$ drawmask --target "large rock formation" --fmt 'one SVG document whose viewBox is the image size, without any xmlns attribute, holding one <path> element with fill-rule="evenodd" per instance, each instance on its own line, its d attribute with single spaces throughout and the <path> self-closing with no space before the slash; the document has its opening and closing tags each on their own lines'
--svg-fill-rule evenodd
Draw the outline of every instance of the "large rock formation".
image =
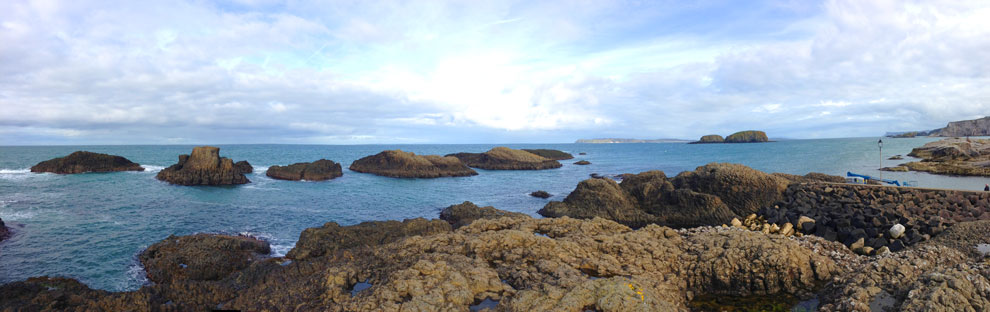
<svg viewBox="0 0 990 312">
<path fill-rule="evenodd" d="M 562 166 L 558 161 L 545 158 L 541 156 L 525 151 L 512 149 L 505 147 L 497 147 L 483 153 L 459 153 L 446 155 L 456 157 L 471 167 L 490 170 L 535 170 L 559 168 Z"/>
<path fill-rule="evenodd" d="M 393 242 L 406 237 L 416 235 L 429 235 L 450 232 L 451 228 L 450 224 L 442 220 L 428 220 L 420 218 L 397 221 L 371 221 L 349 226 L 341 226 L 335 222 L 329 222 L 318 228 L 308 228 L 302 232 L 299 239 L 294 248 L 287 253 L 286 258 L 299 260 L 317 257 L 332 253 L 339 249 L 346 249 L 361 246 L 375 246 Z"/>
<path fill-rule="evenodd" d="M 349 170 L 365 173 L 370 173 L 382 176 L 404 178 L 430 178 L 470 176 L 477 175 L 477 172 L 468 167 L 457 158 L 448 156 L 444 157 L 433 155 L 417 155 L 413 153 L 399 150 L 388 150 L 375 155 L 364 157 L 353 162 L 350 166 Z"/>
<path fill-rule="evenodd" d="M 915 148 L 907 155 L 923 159 L 919 162 L 909 162 L 899 166 L 909 170 L 927 172 L 935 174 L 976 176 L 990 176 L 990 139 L 949 138 L 925 144 L 921 147 Z M 887 170 L 905 170 L 896 167 Z"/>
<path fill-rule="evenodd" d="M 170 236 L 163 240 L 152 245 L 140 254 L 139 258 L 147 273 L 149 279 L 157 283 L 169 283 L 184 280 L 198 281 L 219 280 L 234 272 L 248 267 L 252 262 L 261 260 L 271 252 L 269 243 L 251 237 L 214 234 L 196 234 L 187 236 Z"/>
<path fill-rule="evenodd" d="M 190 155 L 180 155 L 178 163 L 162 170 L 157 174 L 156 178 L 172 184 L 185 185 L 220 185 L 243 184 L 251 182 L 244 175 L 244 170 L 251 166 L 235 166 L 231 159 L 224 157 L 219 157 L 219 148 L 208 146 L 195 147 Z"/>
<path fill-rule="evenodd" d="M 563 160 L 574 159 L 573 155 L 562 151 L 550 149 L 521 149 L 524 151 L 529 152 L 548 159 L 553 160 Z"/>
<path fill-rule="evenodd" d="M 269 167 L 266 173 L 267 176 L 275 179 L 299 181 L 299 180 L 316 181 L 323 181 L 336 178 L 342 176 L 342 170 L 341 165 L 332 161 L 324 159 L 321 159 L 314 162 L 308 163 L 297 163 L 286 166 L 273 166 Z"/>
<path fill-rule="evenodd" d="M 633 175 L 624 175 L 621 184 L 609 179 L 591 179 L 582 181 L 572 193 L 562 202 L 551 202 L 538 212 L 547 217 L 569 216 L 576 218 L 602 217 L 633 227 L 639 227 L 653 223 L 674 227 L 687 227 L 703 225 L 719 225 L 736 218 L 754 213 L 761 208 L 781 200 L 782 193 L 791 181 L 781 175 L 770 175 L 741 165 L 713 163 L 698 168 L 694 171 L 682 173 L 670 180 L 661 171 L 651 171 Z M 836 177 L 819 174 L 811 174 L 804 176 L 793 176 L 806 181 L 817 181 Z"/>
<path fill-rule="evenodd" d="M 725 139 L 720 135 L 714 134 L 710 135 L 706 135 L 701 137 L 699 141 L 695 142 L 696 143 L 724 143 Z"/>
<path fill-rule="evenodd" d="M 769 140 L 765 132 L 761 131 L 751 130 L 743 131 L 737 132 L 725 138 L 724 143 L 751 143 L 768 142 Z"/>
<path fill-rule="evenodd" d="M 43 161 L 30 168 L 31 172 L 41 173 L 42 172 L 48 172 L 60 174 L 73 174 L 91 172 L 143 171 L 144 169 L 140 165 L 120 156 L 111 155 L 84 151 L 76 151 L 67 156 Z"/>
<path fill-rule="evenodd" d="M 990 136 L 990 116 L 977 119 L 951 122 L 944 128 L 935 130 L 930 133 L 929 136 L 952 137 L 981 136 Z"/>
<path fill-rule="evenodd" d="M 439 216 L 441 220 L 444 220 L 451 224 L 454 229 L 470 224 L 474 221 L 480 219 L 493 219 L 505 217 L 514 218 L 531 218 L 527 215 L 522 213 L 503 211 L 490 206 L 480 207 L 469 201 L 466 201 L 457 205 L 453 205 L 443 209 Z"/>
</svg>

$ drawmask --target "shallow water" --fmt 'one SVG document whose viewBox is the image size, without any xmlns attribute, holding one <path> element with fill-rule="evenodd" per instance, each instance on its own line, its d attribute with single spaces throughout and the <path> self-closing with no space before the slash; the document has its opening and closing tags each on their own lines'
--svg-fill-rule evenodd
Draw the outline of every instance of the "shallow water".
<svg viewBox="0 0 990 312">
<path fill-rule="evenodd" d="M 153 178 L 159 170 L 176 162 L 179 154 L 189 153 L 193 146 L 68 146 L 0 147 L 0 217 L 14 229 L 16 235 L 0 244 L 0 284 L 34 276 L 51 275 L 74 277 L 95 288 L 119 291 L 136 289 L 146 282 L 135 256 L 149 245 L 169 235 L 185 235 L 200 232 L 213 232 L 254 235 L 272 242 L 274 254 L 283 255 L 293 246 L 303 229 L 332 221 L 347 225 L 365 221 L 421 217 L 436 218 L 441 208 L 465 201 L 533 215 L 550 200 L 561 200 L 582 180 L 592 173 L 615 174 L 662 170 L 670 176 L 710 162 L 731 162 L 745 164 L 763 171 L 802 174 L 812 171 L 841 175 L 847 171 L 878 175 L 879 158 L 875 138 L 802 140 L 755 144 L 572 144 L 506 145 L 515 148 L 553 148 L 576 154 L 559 169 L 535 171 L 479 171 L 479 176 L 435 179 L 393 179 L 344 170 L 344 176 L 327 182 L 300 182 L 273 180 L 263 176 L 266 167 L 327 158 L 341 163 L 345 168 L 357 158 L 396 148 L 423 154 L 444 154 L 458 152 L 481 152 L 497 145 L 370 145 L 348 146 L 303 145 L 221 145 L 221 155 L 237 161 L 246 160 L 256 167 L 248 185 L 225 187 L 190 187 L 169 185 Z M 33 174 L 27 169 L 39 161 L 67 155 L 77 149 L 119 155 L 143 165 L 148 171 L 73 175 Z M 989 179 L 944 177 L 915 173 L 882 173 L 885 178 L 916 180 L 923 186 L 980 190 Z M 896 154 L 905 154 L 933 138 L 885 139 L 884 167 L 910 160 L 890 161 L 885 159 Z M 554 196 L 546 200 L 527 195 L 534 190 L 546 190 Z M 583 167 L 571 164 L 581 158 L 593 164 Z"/>
</svg>

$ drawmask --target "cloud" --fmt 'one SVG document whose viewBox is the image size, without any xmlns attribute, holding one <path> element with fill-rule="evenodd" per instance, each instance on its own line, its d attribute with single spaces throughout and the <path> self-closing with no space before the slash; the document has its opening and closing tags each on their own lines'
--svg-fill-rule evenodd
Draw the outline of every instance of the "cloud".
<svg viewBox="0 0 990 312">
<path fill-rule="evenodd" d="M 8 1 L 0 9 L 0 99 L 0 144 L 205 142 L 210 143 L 330 143 L 568 141 L 581 137 L 694 137 L 710 133 L 729 133 L 744 129 L 766 129 L 771 136 L 798 137 L 879 135 L 886 131 L 936 128 L 948 121 L 979 117 L 989 110 L 990 7 L 981 1 L 873 1 L 831 0 L 815 4 L 801 1 L 668 3 L 662 2 L 591 1 L 586 3 L 501 1 L 468 4 L 460 1 L 322 3 L 266 1 L 135 3 Z"/>
</svg>

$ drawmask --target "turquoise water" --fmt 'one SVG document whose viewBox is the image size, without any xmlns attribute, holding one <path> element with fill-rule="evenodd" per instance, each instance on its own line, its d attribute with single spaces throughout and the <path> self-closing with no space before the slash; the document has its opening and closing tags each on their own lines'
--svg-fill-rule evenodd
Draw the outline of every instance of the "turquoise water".
<svg viewBox="0 0 990 312">
<path fill-rule="evenodd" d="M 171 234 L 182 235 L 200 232 L 223 233 L 248 233 L 271 241 L 275 254 L 284 254 L 292 247 L 303 229 L 332 221 L 347 225 L 364 221 L 421 217 L 436 218 L 441 208 L 467 200 L 483 205 L 534 215 L 548 201 L 526 195 L 534 190 L 545 190 L 554 195 L 550 200 L 560 200 L 591 173 L 608 174 L 631 173 L 659 169 L 671 176 L 710 162 L 742 163 L 763 171 L 802 174 L 813 171 L 842 175 L 847 171 L 876 175 L 879 159 L 875 138 L 849 139 L 799 140 L 757 144 L 690 145 L 686 144 L 508 144 L 514 148 L 551 148 L 571 152 L 577 157 L 558 169 L 535 171 L 479 171 L 479 176 L 435 179 L 396 179 L 352 172 L 345 168 L 355 159 L 396 148 L 421 154 L 444 154 L 458 152 L 481 152 L 497 145 L 364 145 L 354 146 L 296 145 L 220 145 L 222 156 L 248 161 L 256 167 L 248 185 L 228 187 L 190 187 L 169 185 L 153 178 L 157 171 L 176 162 L 178 154 L 189 153 L 193 146 L 78 146 L 0 147 L 0 216 L 16 234 L 0 244 L 0 284 L 34 276 L 51 275 L 74 277 L 95 288 L 118 291 L 136 289 L 146 282 L 135 258 L 141 250 Z M 123 156 L 148 168 L 145 172 L 62 175 L 29 173 L 28 168 L 38 162 L 69 154 L 77 149 Z M 275 181 L 264 176 L 264 170 L 271 165 L 317 160 L 324 157 L 342 163 L 345 172 L 342 178 L 324 182 Z M 953 178 L 914 173 L 884 173 L 885 178 L 914 180 L 923 186 L 980 190 L 989 178 Z M 885 139 L 884 159 L 896 154 L 904 154 L 932 139 Z M 593 163 L 584 167 L 570 164 L 582 158 Z M 885 167 L 899 162 L 884 160 Z"/>
</svg>

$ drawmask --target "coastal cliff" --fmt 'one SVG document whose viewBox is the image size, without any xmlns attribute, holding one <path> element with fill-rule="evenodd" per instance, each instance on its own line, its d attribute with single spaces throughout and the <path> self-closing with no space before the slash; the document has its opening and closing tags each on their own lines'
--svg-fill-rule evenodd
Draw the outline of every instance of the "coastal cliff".
<svg viewBox="0 0 990 312">
<path fill-rule="evenodd" d="M 946 127 L 933 131 L 929 134 L 930 136 L 949 137 L 981 136 L 990 136 L 990 116 L 978 119 L 949 122 Z"/>
</svg>

